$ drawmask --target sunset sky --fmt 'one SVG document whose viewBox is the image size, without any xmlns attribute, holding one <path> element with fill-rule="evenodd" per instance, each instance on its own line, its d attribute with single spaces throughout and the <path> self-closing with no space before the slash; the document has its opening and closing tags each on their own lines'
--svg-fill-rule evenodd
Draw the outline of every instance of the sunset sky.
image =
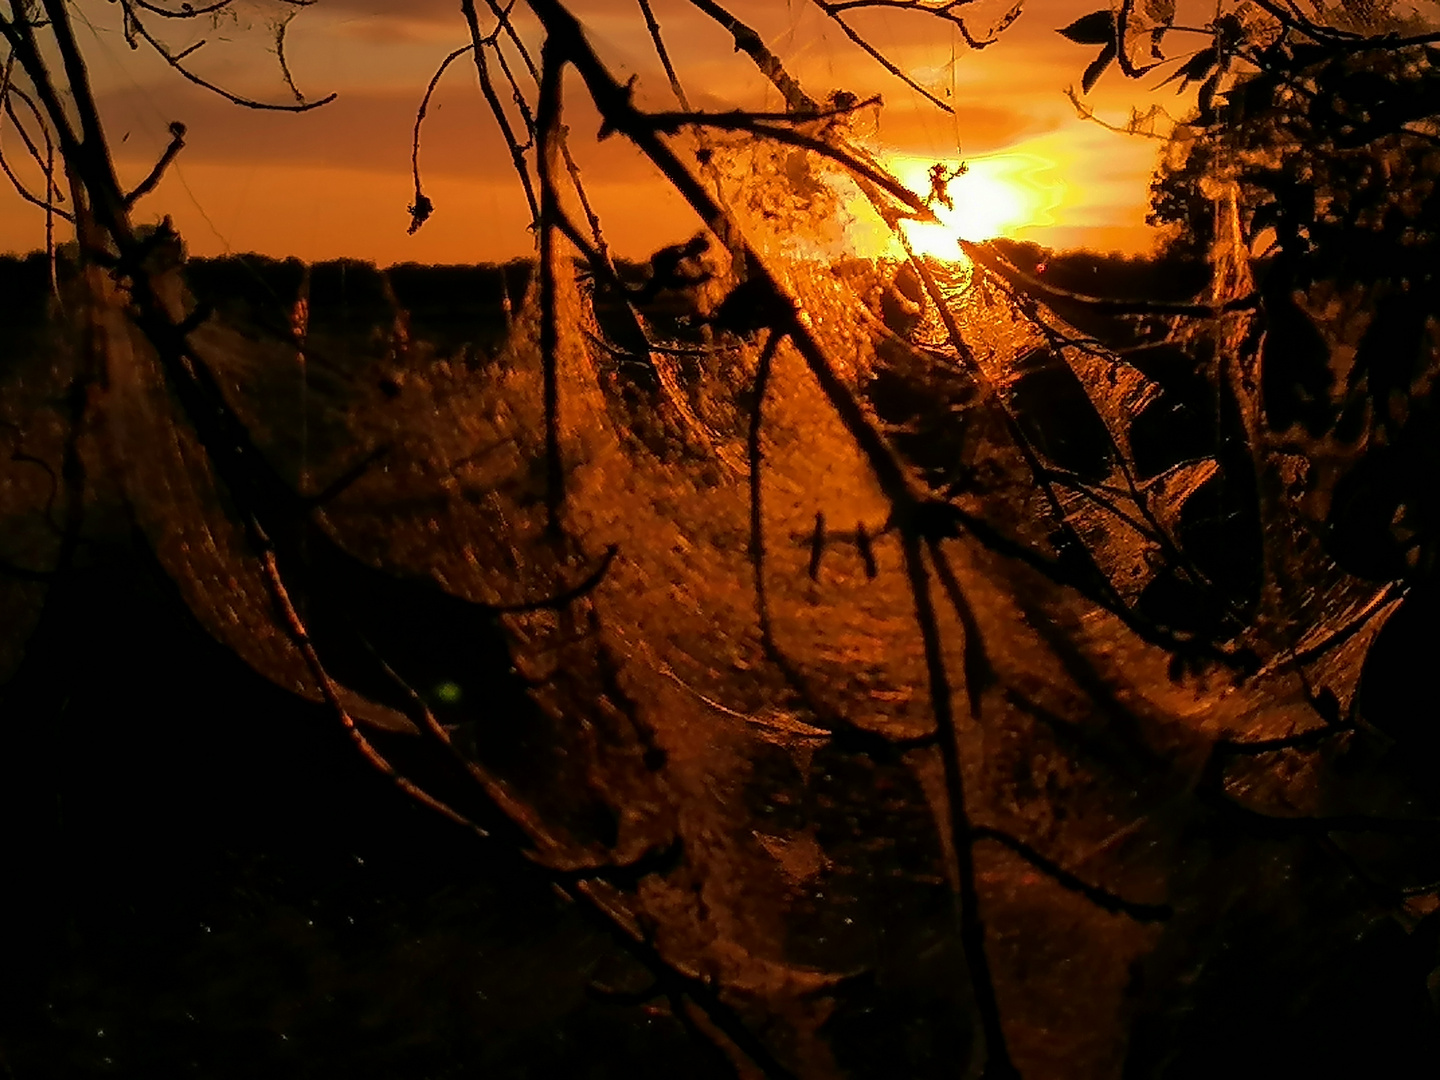
<svg viewBox="0 0 1440 1080">
<path fill-rule="evenodd" d="M 322 0 L 302 12 L 291 27 L 286 52 L 297 83 L 310 96 L 339 93 L 336 102 L 304 115 L 243 110 L 185 82 L 143 47 L 132 52 L 119 31 L 117 6 L 97 1 L 78 5 L 90 23 L 77 23 L 125 178 L 142 177 L 167 141 L 170 120 L 188 124 L 188 145 L 157 191 L 140 204 L 140 221 L 170 214 L 195 255 L 250 251 L 315 259 L 349 256 L 377 261 L 476 262 L 529 253 L 528 219 L 506 155 L 478 93 L 473 65 L 457 61 L 440 85 L 428 120 L 421 165 L 437 214 L 416 236 L 407 236 L 410 138 L 416 105 L 438 61 L 467 39 L 457 0 Z M 972 52 L 942 22 L 906 12 L 857 13 L 854 25 L 938 95 L 952 90 L 958 116 L 944 115 L 857 50 L 823 14 L 802 0 L 733 0 L 733 11 L 758 29 L 816 97 L 838 88 L 886 99 L 873 145 L 899 161 L 966 158 L 1028 191 L 1031 204 L 1053 204 L 1023 236 L 1054 245 L 1139 251 L 1152 244 L 1142 218 L 1157 142 L 1114 134 L 1078 119 L 1064 95 L 1096 50 L 1067 42 L 1054 31 L 1087 11 L 1096 0 L 1033 0 L 996 45 Z M 570 112 L 575 144 L 615 248 L 635 257 L 694 231 L 696 221 L 645 162 L 616 139 L 595 145 L 593 112 Z M 681 0 L 654 0 L 683 80 L 700 108 L 777 107 L 778 97 L 733 48 L 725 32 Z M 152 21 L 175 49 L 208 39 L 188 62 L 208 79 L 268 101 L 287 100 L 265 26 L 278 4 L 246 0 L 251 25 Z M 574 5 L 603 56 L 621 78 L 637 75 L 641 104 L 674 107 L 633 0 L 578 0 Z M 1189 99 L 1111 73 L 1089 99 L 1103 116 L 1122 123 L 1132 106 L 1159 99 L 1181 114 Z M 43 215 L 8 193 L 0 195 L 0 250 L 31 250 L 43 243 Z M 1008 6 L 980 0 L 967 9 L 977 33 Z M 4 143 L 13 160 L 19 147 L 11 131 Z"/>
</svg>

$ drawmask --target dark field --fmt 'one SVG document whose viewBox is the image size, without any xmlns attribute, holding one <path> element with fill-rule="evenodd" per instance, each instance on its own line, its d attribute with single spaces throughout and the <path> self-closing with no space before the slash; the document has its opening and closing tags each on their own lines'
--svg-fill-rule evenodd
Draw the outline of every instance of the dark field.
<svg viewBox="0 0 1440 1080">
<path fill-rule="evenodd" d="M 76 340 L 51 308 L 43 261 L 0 260 L 0 378 L 7 457 L 1 479 L 0 777 L 6 917 L 0 932 L 0 1076 L 597 1077 L 735 1074 L 709 1021 L 682 1002 L 712 985 L 784 1066 L 807 1076 L 966 1076 L 974 1008 L 955 931 L 945 790 L 901 538 L 862 460 L 788 352 L 780 354 L 766 412 L 764 506 L 750 519 L 745 460 L 757 339 L 734 310 L 717 316 L 696 286 L 650 290 L 645 265 L 621 268 L 674 352 L 669 369 L 596 347 L 567 353 L 563 371 L 568 547 L 545 546 L 546 482 L 528 264 L 453 269 L 228 259 L 188 263 L 189 289 L 216 314 L 197 334 L 229 403 L 284 488 L 314 497 L 276 534 L 315 640 L 377 748 L 496 835 L 487 841 L 417 804 L 368 763 L 280 641 L 277 617 L 235 536 L 236 506 L 195 464 L 175 405 L 117 352 L 74 440 Z M 965 783 L 991 965 L 1012 1053 L 1027 1079 L 1425 1075 L 1437 1059 L 1438 855 L 1432 832 L 1373 822 L 1434 818 L 1433 733 L 1407 700 L 1437 642 L 1433 598 L 1423 589 L 1377 601 L 1392 623 L 1363 623 L 1292 673 L 1274 658 L 1350 623 L 1379 586 L 1326 570 L 1307 584 L 1308 622 L 1287 644 L 1254 629 L 1268 614 L 1257 552 L 1303 550 L 1269 529 L 1229 445 L 1229 421 L 1200 364 L 1140 323 L 1058 310 L 1120 362 L 1108 383 L 1093 359 L 1028 338 L 1008 302 L 945 279 L 1024 439 L 1067 491 L 1062 508 L 1121 600 L 1097 600 L 993 419 L 974 380 L 944 359 L 929 306 L 910 301 L 902 278 L 858 263 L 799 280 L 822 317 L 829 302 L 869 305 L 872 339 L 847 380 L 926 490 L 961 515 L 929 533 Z M 1015 266 L 1061 289 L 1175 300 L 1196 292 L 1198 268 L 998 245 Z M 604 908 L 557 897 L 580 881 L 613 893 L 687 984 L 648 972 Z M 406 724 L 419 700 L 487 775 L 483 794 Z M 613 336 L 617 307 L 582 281 L 563 317 L 576 338 Z M 1198 577 L 1179 575 L 1115 522 L 1150 512 Z M 599 566 L 590 590 L 554 612 L 521 605 Z M 765 536 L 766 615 L 757 615 L 750 520 Z M 1244 648 L 1232 671 L 1196 642 Z M 304 363 L 291 338 L 304 289 Z"/>
</svg>

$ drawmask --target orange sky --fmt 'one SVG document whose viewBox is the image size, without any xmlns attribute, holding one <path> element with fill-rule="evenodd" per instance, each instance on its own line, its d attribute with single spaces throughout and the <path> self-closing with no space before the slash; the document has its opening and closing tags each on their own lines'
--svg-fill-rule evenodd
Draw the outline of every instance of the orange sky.
<svg viewBox="0 0 1440 1080">
<path fill-rule="evenodd" d="M 188 146 L 159 188 L 140 205 L 141 220 L 171 215 L 195 254 L 254 251 L 313 259 L 352 256 L 376 261 L 473 262 L 525 254 L 532 248 L 523 201 L 478 93 L 473 66 L 457 62 L 442 83 L 427 123 L 422 163 L 436 215 L 416 236 L 406 236 L 410 137 L 415 107 L 439 58 L 467 40 L 456 0 L 320 0 L 294 20 L 286 50 L 299 86 L 312 96 L 338 91 L 338 101 L 308 114 L 260 113 L 237 108 L 183 81 L 143 49 L 132 53 L 118 30 L 115 4 L 81 0 L 79 34 L 91 63 L 123 176 L 142 177 L 167 140 L 166 125 L 177 118 L 189 126 Z M 805 0 L 733 0 L 730 9 L 760 30 L 816 97 L 836 88 L 885 96 L 877 143 L 913 156 L 955 158 L 957 138 L 966 156 L 1025 155 L 1034 181 L 1051 193 L 1053 224 L 1022 233 L 1043 243 L 1136 251 L 1151 245 L 1142 218 L 1156 142 L 1119 136 L 1077 119 L 1062 90 L 1077 81 L 1094 48 L 1072 45 L 1053 31 L 1086 11 L 1096 0 L 1029 0 L 1023 16 L 991 48 L 971 52 L 935 19 L 898 12 L 859 13 L 853 22 L 901 65 L 942 95 L 952 89 L 958 117 L 944 115 L 867 58 Z M 617 139 L 595 145 L 591 119 L 573 115 L 575 143 L 613 246 L 635 256 L 694 231 L 694 218 L 645 163 Z M 653 0 L 684 79 L 700 107 L 777 106 L 776 96 L 715 25 L 680 0 Z M 245 0 L 253 25 L 167 24 L 174 47 L 205 36 L 210 42 L 190 60 L 208 78 L 261 98 L 286 99 L 263 24 L 274 0 Z M 578 0 L 574 5 L 603 55 L 621 77 L 636 75 L 642 104 L 673 107 L 633 0 Z M 0 250 L 30 250 L 42 243 L 42 215 L 8 194 L 0 194 Z M 1143 85 L 1111 73 L 1090 97 L 1102 114 L 1122 121 L 1131 105 L 1151 100 Z M 966 9 L 978 29 L 1006 9 L 994 0 L 979 0 Z M 1160 97 L 1180 112 L 1185 102 L 1167 91 Z"/>
</svg>

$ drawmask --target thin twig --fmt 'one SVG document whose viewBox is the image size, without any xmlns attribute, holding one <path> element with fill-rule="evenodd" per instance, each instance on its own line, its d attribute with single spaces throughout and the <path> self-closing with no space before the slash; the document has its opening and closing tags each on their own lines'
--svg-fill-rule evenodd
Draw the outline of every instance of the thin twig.
<svg viewBox="0 0 1440 1080">
<path fill-rule="evenodd" d="M 4 105 L 0 117 L 0 131 L 3 131 L 3 116 L 9 116 L 33 160 L 37 163 L 47 178 L 47 195 L 43 200 L 32 193 L 11 167 L 0 144 L 0 167 L 16 192 L 22 199 L 45 210 L 47 217 L 47 250 L 53 265 L 53 217 L 57 215 L 68 221 L 75 220 L 72 214 L 56 205 L 60 195 L 54 181 L 54 149 L 49 130 L 33 99 L 13 83 L 12 74 L 14 52 L 13 47 L 0 80 L 0 105 Z M 18 97 L 31 111 L 44 137 L 45 148 L 44 155 L 25 128 L 14 108 L 12 97 Z"/>
<path fill-rule="evenodd" d="M 412 171 L 414 186 L 414 202 L 408 209 L 412 217 L 408 232 L 413 235 L 427 221 L 434 211 L 433 203 L 422 191 L 419 157 L 422 125 L 427 115 L 431 99 L 443 74 L 454 61 L 475 48 L 474 43 L 458 48 L 447 55 L 432 76 L 417 111 L 412 138 Z"/>
<path fill-rule="evenodd" d="M 915 617 L 921 633 L 931 703 L 946 786 L 948 825 L 956 868 L 954 896 L 959 934 L 985 1045 L 984 1077 L 990 1080 L 1018 1080 L 1019 1074 L 1009 1055 L 987 951 L 985 926 L 980 910 L 973 847 L 975 836 L 965 799 L 965 787 L 959 747 L 959 735 L 953 712 L 950 683 L 919 534 L 904 526 L 900 536 L 905 571 L 915 607 Z"/>
<path fill-rule="evenodd" d="M 171 52 L 167 46 L 153 35 L 135 13 L 136 0 L 119 0 L 130 19 L 132 28 L 171 67 L 187 80 L 210 91 L 235 104 L 252 109 L 270 111 L 305 112 L 324 106 L 337 98 L 338 94 L 333 92 L 317 100 L 308 102 L 300 101 L 294 104 L 266 102 L 246 97 L 207 80 L 192 71 L 181 62 L 185 53 L 177 54 Z"/>
<path fill-rule="evenodd" d="M 1122 914 L 1142 923 L 1161 922 L 1170 918 L 1174 911 L 1169 904 L 1155 904 L 1130 901 L 1083 880 L 1017 837 L 998 829 L 986 826 L 976 826 L 972 832 L 973 839 L 995 842 L 1018 855 L 1067 890 L 1079 894 L 1097 907 L 1115 914 Z"/>
<path fill-rule="evenodd" d="M 126 207 L 132 206 L 141 198 L 153 190 L 158 184 L 168 166 L 185 146 L 186 125 L 178 121 L 170 123 L 169 128 L 172 138 L 166 149 L 151 171 L 125 198 Z"/>
<path fill-rule="evenodd" d="M 532 227 L 539 227 L 541 217 L 540 207 L 526 157 L 527 144 L 517 138 L 509 118 L 495 90 L 494 83 L 485 54 L 486 36 L 481 32 L 474 0 L 461 0 L 461 9 L 471 36 L 471 51 L 483 95 L 499 127 L 510 153 L 512 164 L 520 181 L 531 212 Z"/>
<path fill-rule="evenodd" d="M 275 50 L 279 67 L 286 84 L 294 96 L 297 102 L 304 104 L 306 98 L 297 87 L 289 67 L 285 52 L 286 35 L 290 24 L 299 12 L 292 12 L 277 23 L 275 31 Z"/>
<path fill-rule="evenodd" d="M 750 519 L 750 551 L 759 624 L 763 644 L 772 648 L 774 643 L 765 578 L 766 549 L 764 540 L 762 467 L 763 463 L 762 433 L 764 404 L 768 389 L 774 357 L 783 336 L 779 331 L 771 330 L 758 358 L 752 392 L 753 398 L 747 441 L 749 471 Z"/>
<path fill-rule="evenodd" d="M 560 441 L 559 355 L 559 324 L 554 239 L 558 202 L 555 186 L 555 171 L 558 154 L 557 140 L 561 124 L 563 62 L 547 40 L 542 56 L 542 68 L 536 117 L 537 131 L 537 166 L 540 188 L 539 241 L 539 285 L 540 345 L 543 374 L 543 399 L 546 445 L 546 492 L 547 532 L 553 541 L 562 535 L 561 513 L 565 499 L 565 480 Z"/>
<path fill-rule="evenodd" d="M 736 52 L 745 52 L 765 76 L 780 93 L 788 109 L 794 112 L 816 112 L 820 107 L 803 89 L 798 81 L 790 75 L 777 55 L 769 49 L 756 31 L 713 0 L 687 0 L 691 5 L 718 23 L 732 35 Z"/>
</svg>

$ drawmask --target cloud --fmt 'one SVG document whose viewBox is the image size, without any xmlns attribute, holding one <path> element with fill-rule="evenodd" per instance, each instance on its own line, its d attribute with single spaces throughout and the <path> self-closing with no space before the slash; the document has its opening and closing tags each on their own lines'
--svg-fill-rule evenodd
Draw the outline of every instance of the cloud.
<svg viewBox="0 0 1440 1080">
<path fill-rule="evenodd" d="M 1021 140 L 1057 128 L 1061 122 L 1054 109 L 1025 108 L 1025 102 L 993 105 L 972 99 L 955 101 L 955 117 L 945 116 L 926 104 L 900 103 L 883 111 L 878 126 L 877 139 L 897 150 L 954 156 L 957 141 L 964 153 L 985 153 L 1008 147 Z"/>
<path fill-rule="evenodd" d="M 160 106 L 150 91 L 139 88 L 113 92 L 100 100 L 111 130 L 128 137 L 116 147 L 117 156 L 136 169 L 146 169 L 168 140 L 167 124 L 176 118 L 188 125 L 187 144 L 180 158 L 184 164 L 222 164 L 251 171 L 273 167 L 336 169 L 407 176 L 411 168 L 411 151 L 416 112 L 423 87 L 407 91 L 347 91 L 330 104 L 302 114 L 242 109 L 200 89 L 181 85 Z M 436 93 L 423 126 L 420 162 L 424 176 L 455 175 L 482 181 L 515 181 L 509 150 L 475 83 L 473 69 Z M 613 184 L 647 181 L 658 174 L 622 136 L 595 142 L 601 119 L 588 99 L 573 93 L 566 117 L 577 156 L 598 176 Z"/>
<path fill-rule="evenodd" d="M 291 69 L 306 92 L 341 94 L 332 105 L 301 115 L 242 110 L 180 79 L 155 57 L 126 49 L 116 26 L 99 25 L 112 9 L 98 8 L 94 70 L 123 173 L 132 180 L 144 175 L 168 141 L 166 125 L 177 118 L 190 127 L 180 166 L 202 204 L 212 197 L 237 207 L 260 205 L 241 196 L 248 189 L 268 207 L 286 203 L 284 222 L 314 219 L 312 250 L 338 250 L 349 242 L 357 255 L 397 252 L 390 216 L 403 226 L 415 109 L 437 62 L 468 37 L 456 0 L 323 0 L 294 21 L 288 48 Z M 862 53 L 809 1 L 734 0 L 726 5 L 758 29 L 817 98 L 836 88 L 883 95 L 887 103 L 874 138 L 889 149 L 925 156 L 979 155 L 1037 143 L 1087 190 L 1071 209 L 1087 227 L 1110 228 L 1144 204 L 1146 164 L 1135 147 L 1078 123 L 1059 90 L 1077 79 L 1089 55 L 1053 32 L 1074 17 L 1073 0 L 1035 0 L 999 43 L 978 53 L 952 46 L 953 33 L 934 18 L 885 12 L 853 13 L 852 22 L 928 88 L 955 103 L 955 118 L 936 109 Z M 461 215 L 503 205 L 506 237 L 523 210 L 509 154 L 478 91 L 473 65 L 461 61 L 445 76 L 426 122 L 421 161 L 430 194 L 449 192 L 443 210 L 475 258 L 485 258 L 486 228 L 457 225 Z M 685 216 L 651 166 L 620 138 L 594 142 L 599 120 L 576 82 L 567 83 L 567 117 L 576 149 L 625 246 L 638 251 L 665 241 Z M 652 0 L 692 103 L 712 110 L 775 104 L 775 94 L 745 55 L 737 55 L 727 32 L 684 0 Z M 599 51 L 621 79 L 639 75 L 638 102 L 647 109 L 675 107 L 635 0 L 578 0 L 574 5 Z M 208 77 L 270 101 L 287 97 L 262 27 L 227 44 L 216 38 L 193 61 Z M 1093 96 L 1121 120 L 1128 102 L 1144 100 L 1135 84 L 1103 84 Z M 254 231 L 252 243 L 283 246 L 289 233 L 278 225 Z M 191 194 L 170 183 L 146 202 L 147 209 Z M 9 214 L 0 218 L 0 246 L 29 246 L 17 237 Z M 437 256 L 452 250 L 429 238 L 407 248 Z M 981 0 L 966 12 L 1004 8 L 1009 0 Z M 383 193 L 384 209 L 364 210 L 365 199 Z M 226 229 L 249 236 L 238 215 Z"/>
</svg>

